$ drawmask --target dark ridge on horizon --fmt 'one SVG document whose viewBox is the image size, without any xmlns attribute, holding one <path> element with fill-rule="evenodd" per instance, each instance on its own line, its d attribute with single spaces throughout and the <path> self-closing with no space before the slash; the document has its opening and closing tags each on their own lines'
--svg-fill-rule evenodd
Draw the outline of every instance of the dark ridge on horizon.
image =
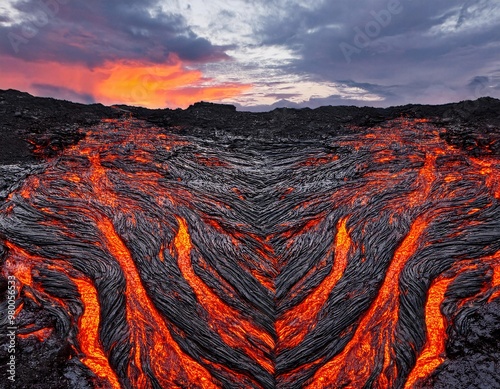
<svg viewBox="0 0 500 389">
<path fill-rule="evenodd" d="M 238 112 L 235 106 L 204 102 L 195 103 L 186 109 L 152 109 L 122 105 L 106 106 L 100 103 L 84 104 L 51 98 L 35 97 L 28 93 L 10 89 L 0 91 L 0 135 L 2 139 L 0 163 L 13 163 L 37 159 L 33 151 L 43 149 L 46 157 L 57 155 L 67 147 L 77 143 L 86 136 L 86 128 L 97 125 L 104 119 L 132 118 L 142 120 L 180 135 L 194 136 L 207 140 L 227 142 L 235 148 L 242 139 L 258 139 L 270 142 L 286 142 L 295 139 L 317 142 L 319 138 L 324 142 L 329 138 L 348 132 L 353 128 L 370 128 L 401 117 L 412 119 L 426 119 L 439 126 L 449 128 L 440 135 L 449 142 L 471 153 L 485 153 L 486 149 L 492 155 L 500 155 L 500 100 L 488 97 L 442 105 L 419 105 L 415 104 L 386 108 L 346 106 L 326 106 L 313 109 L 279 108 L 269 112 Z"/>
<path fill-rule="evenodd" d="M 45 96 L 36 96 L 29 93 L 14 89 L 0 89 L 0 94 L 10 94 L 38 99 L 44 99 L 53 101 L 57 101 L 74 104 L 78 106 L 101 107 L 117 107 L 123 109 L 131 108 L 132 109 L 142 109 L 152 111 L 186 111 L 190 110 L 216 108 L 225 108 L 229 111 L 256 114 L 263 114 L 281 110 L 304 111 L 313 111 L 331 107 L 332 108 L 340 108 L 365 109 L 369 108 L 379 110 L 386 110 L 403 109 L 415 107 L 441 107 L 446 108 L 457 105 L 465 105 L 477 102 L 496 102 L 500 103 L 500 99 L 489 96 L 480 97 L 474 100 L 464 100 L 442 104 L 421 104 L 413 103 L 398 105 L 393 105 L 386 107 L 379 107 L 368 105 L 361 106 L 357 105 L 342 104 L 338 105 L 326 105 L 315 108 L 305 107 L 279 107 L 273 108 L 268 111 L 255 111 L 243 110 L 252 106 L 238 106 L 231 104 L 226 104 L 207 101 L 200 101 L 192 104 L 186 108 L 149 108 L 141 106 L 137 106 L 117 103 L 108 106 L 98 102 L 92 103 L 82 103 L 69 100 Z"/>
</svg>

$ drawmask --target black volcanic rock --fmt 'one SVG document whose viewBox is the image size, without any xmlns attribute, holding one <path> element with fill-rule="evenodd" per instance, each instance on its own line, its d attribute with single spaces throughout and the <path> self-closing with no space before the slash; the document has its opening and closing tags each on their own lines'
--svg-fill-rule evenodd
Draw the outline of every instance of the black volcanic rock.
<svg viewBox="0 0 500 389">
<path fill-rule="evenodd" d="M 175 129 L 178 133 L 216 139 L 222 136 L 234 137 L 280 139 L 294 138 L 314 140 L 337 135 L 350 126 L 370 128 L 392 119 L 403 117 L 410 119 L 428 118 L 447 130 L 442 133 L 442 138 L 452 145 L 468 151 L 471 155 L 499 154 L 500 150 L 500 100 L 485 97 L 477 100 L 436 106 L 424 105 L 410 105 L 386 108 L 343 106 L 330 106 L 313 109 L 278 108 L 270 112 L 259 113 L 239 112 L 234 106 L 202 102 L 194 104 L 186 109 L 150 109 L 122 105 L 107 107 L 100 104 L 85 105 L 47 98 L 38 98 L 19 91 L 0 91 L 0 133 L 2 137 L 0 160 L 4 163 L 29 160 L 35 156 L 34 148 L 38 146 L 39 152 L 47 156 L 55 155 L 66 146 L 74 144 L 84 136 L 85 129 L 105 118 L 134 117 L 161 127 Z"/>
<path fill-rule="evenodd" d="M 27 93 L 12 90 L 0 91 L 0 135 L 2 142 L 0 146 L 0 163 L 6 164 L 18 162 L 26 162 L 32 160 L 34 156 L 34 150 L 38 147 L 43 155 L 51 156 L 56 154 L 68 145 L 74 144 L 84 136 L 80 129 L 94 125 L 104 118 L 116 118 L 123 115 L 115 109 L 98 104 L 86 105 L 46 98 L 33 97 Z"/>
<path fill-rule="evenodd" d="M 50 259 L 52 268 L 36 269 L 33 279 L 43 292 L 24 290 L 20 328 L 53 329 L 41 342 L 26 336 L 16 351 L 18 379 L 9 387 L 6 370 L 6 333 L 0 334 L 0 387 L 52 389 L 89 388 L 96 375 L 81 361 L 81 351 L 74 340 L 84 305 L 74 280 L 88 278 L 99 291 L 103 310 L 114 319 L 98 328 L 119 374 L 134 376 L 137 362 L 131 356 L 140 340 L 128 343 L 129 328 L 123 324 L 125 271 L 134 271 L 155 304 L 168 314 L 169 333 L 186 354 L 210 367 L 211 374 L 227 387 L 234 387 L 234 376 L 242 379 L 241 387 L 275 388 L 278 374 L 285 389 L 302 388 L 322 363 L 336 356 L 355 334 L 358 317 L 368 312 L 394 255 L 406 234 L 429 240 L 408 259 L 409 269 L 401 274 L 395 289 L 401 288 L 401 327 L 394 342 L 395 364 L 375 365 L 365 387 L 370 387 L 384 368 L 399 389 L 405 385 L 398 371 L 410 372 L 416 348 L 422 348 L 426 336 L 422 314 L 424 301 L 431 282 L 447 271 L 453 273 L 453 265 L 471 260 L 471 272 L 452 274 L 459 280 L 447 288 L 442 309 L 447 323 L 445 360 L 418 388 L 500 388 L 500 297 L 491 300 L 486 287 L 493 282 L 492 257 L 500 248 L 500 206 L 493 189 L 497 178 L 489 160 L 500 158 L 500 100 L 489 98 L 437 106 L 419 105 L 379 108 L 341 106 L 312 109 L 279 108 L 265 113 L 238 112 L 234 106 L 201 102 L 184 109 L 151 109 L 127 106 L 82 105 L 9 90 L 0 92 L 0 263 L 3 267 L 9 252 L 31 253 L 34 258 Z M 216 336 L 205 320 L 211 315 L 195 304 L 197 300 L 177 267 L 182 247 L 174 241 L 182 226 L 174 211 L 183 215 L 195 242 L 191 278 L 199 277 L 225 303 L 273 334 L 277 315 L 301 303 L 308 290 L 318 286 L 333 267 L 334 235 L 342 231 L 360 245 L 344 254 L 353 256 L 338 290 L 322 311 L 318 322 L 295 352 L 292 347 L 266 353 L 262 359 L 275 358 L 274 374 Z M 295 261 L 278 277 L 283 263 L 273 263 L 274 269 L 260 269 L 257 254 L 280 260 L 318 258 L 314 263 Z M 123 258 L 125 249 L 134 260 L 125 269 L 106 251 L 114 243 Z M 418 233 L 409 233 L 420 211 L 436 218 Z M 265 288 L 251 274 L 268 271 L 276 283 Z M 0 276 L 0 310 L 6 309 L 7 280 Z M 155 387 L 161 387 L 147 363 L 156 363 L 143 354 L 144 364 Z M 27 182 L 36 186 L 34 199 L 20 189 Z M 107 243 L 99 234 L 110 226 L 116 229 Z M 50 294 L 66 307 L 62 310 L 43 298 Z M 430 139 L 443 147 L 432 160 Z M 108 224 L 93 220 L 94 214 L 108 215 Z M 410 204 L 422 202 L 423 206 L 405 206 L 402 195 L 412 198 Z M 438 176 L 438 184 L 425 186 L 429 176 Z M 159 202 L 155 184 L 167 193 Z M 291 279 L 298 284 L 294 289 L 282 287 Z M 312 371 L 296 372 L 295 367 L 305 365 Z M 376 144 L 378 131 L 385 133 L 383 142 Z M 220 252 L 209 244 L 214 242 L 228 250 Z M 58 270 L 61 263 L 71 269 L 66 274 Z M 392 140 L 391 126 L 401 126 Z M 179 387 L 189 387 L 179 373 Z M 125 387 L 132 387 L 132 377 L 123 380 Z M 298 234 L 287 246 L 285 238 Z M 251 346 L 265 347 L 256 340 Z M 80 189 L 84 195 L 72 197 Z"/>
</svg>

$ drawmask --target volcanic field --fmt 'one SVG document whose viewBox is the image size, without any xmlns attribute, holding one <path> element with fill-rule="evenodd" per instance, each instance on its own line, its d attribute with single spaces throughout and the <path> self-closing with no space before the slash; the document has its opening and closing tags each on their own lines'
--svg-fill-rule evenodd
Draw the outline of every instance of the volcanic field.
<svg viewBox="0 0 500 389">
<path fill-rule="evenodd" d="M 0 388 L 61 388 L 306 389 L 347 388 L 500 388 L 500 101 L 488 98 L 441 106 L 408 106 L 383 109 L 327 106 L 313 110 L 279 109 L 266 113 L 237 112 L 234 107 L 199 102 L 186 110 L 153 110 L 122 106 L 83 105 L 32 96 L 11 90 L 0 92 L 0 251 L 1 277 Z"/>
</svg>

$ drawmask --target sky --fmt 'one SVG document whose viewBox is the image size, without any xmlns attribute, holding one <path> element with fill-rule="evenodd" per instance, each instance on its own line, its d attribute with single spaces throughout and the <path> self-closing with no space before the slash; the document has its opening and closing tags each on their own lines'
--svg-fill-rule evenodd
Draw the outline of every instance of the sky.
<svg viewBox="0 0 500 389">
<path fill-rule="evenodd" d="M 278 107 L 315 107 L 326 105 L 387 106 L 413 103 L 438 104 L 489 96 L 500 98 L 500 1 L 492 0 L 197 0 L 0 0 L 0 89 L 14 88 L 36 95 L 86 103 L 125 104 L 159 108 L 184 108 L 198 101 L 207 101 L 234 104 L 241 110 L 266 111 Z"/>
</svg>

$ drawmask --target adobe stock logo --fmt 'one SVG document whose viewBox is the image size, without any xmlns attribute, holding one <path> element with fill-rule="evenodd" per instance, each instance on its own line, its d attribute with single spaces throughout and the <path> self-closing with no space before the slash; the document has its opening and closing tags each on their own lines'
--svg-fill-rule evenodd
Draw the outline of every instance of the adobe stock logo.
<svg viewBox="0 0 500 389">
<path fill-rule="evenodd" d="M 34 9 L 30 18 L 23 22 L 18 32 L 9 32 L 8 38 L 13 50 L 17 54 L 19 53 L 21 44 L 26 44 L 38 34 L 41 28 L 43 28 L 56 18 L 57 15 L 60 11 L 60 5 L 68 4 L 70 0 L 38 0 L 37 7 Z"/>
<path fill-rule="evenodd" d="M 340 43 L 339 46 L 347 62 L 348 63 L 352 63 L 352 55 L 361 53 L 362 50 L 370 45 L 371 41 L 379 36 L 383 29 L 391 23 L 393 15 L 399 14 L 404 10 L 399 0 L 390 0 L 387 4 L 386 8 L 377 12 L 373 10 L 370 13 L 373 18 L 365 24 L 364 29 L 362 29 L 358 26 L 353 29 L 356 33 L 353 39 L 353 44 L 345 42 Z"/>
</svg>

